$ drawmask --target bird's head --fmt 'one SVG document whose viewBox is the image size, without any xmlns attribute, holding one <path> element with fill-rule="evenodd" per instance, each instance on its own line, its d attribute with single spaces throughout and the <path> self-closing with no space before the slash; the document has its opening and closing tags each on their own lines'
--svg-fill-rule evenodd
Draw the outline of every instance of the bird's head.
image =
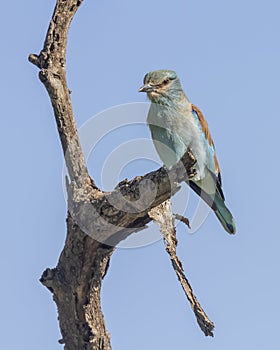
<svg viewBox="0 0 280 350">
<path fill-rule="evenodd" d="M 179 79 L 174 71 L 170 70 L 157 70 L 147 73 L 144 78 L 144 84 L 139 90 L 139 92 L 146 92 L 150 100 L 155 103 L 159 103 L 168 104 L 173 101 L 177 98 L 182 98 L 183 91 Z"/>
</svg>

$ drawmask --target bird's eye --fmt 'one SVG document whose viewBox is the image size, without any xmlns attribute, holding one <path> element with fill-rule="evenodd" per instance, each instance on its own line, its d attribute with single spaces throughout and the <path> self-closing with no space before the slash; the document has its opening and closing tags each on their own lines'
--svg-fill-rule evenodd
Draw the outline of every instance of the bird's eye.
<svg viewBox="0 0 280 350">
<path fill-rule="evenodd" d="M 164 85 L 167 85 L 169 83 L 169 79 L 165 79 L 163 82 Z"/>
</svg>

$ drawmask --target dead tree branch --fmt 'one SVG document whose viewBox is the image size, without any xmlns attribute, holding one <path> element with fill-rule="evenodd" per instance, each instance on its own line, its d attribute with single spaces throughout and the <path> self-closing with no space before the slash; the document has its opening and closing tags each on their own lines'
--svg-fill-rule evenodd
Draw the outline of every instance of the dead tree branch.
<svg viewBox="0 0 280 350">
<path fill-rule="evenodd" d="M 70 183 L 68 187 L 68 209 L 66 242 L 55 269 L 46 269 L 40 280 L 52 293 L 58 309 L 59 321 L 62 337 L 60 343 L 65 344 L 65 350 L 111 350 L 110 337 L 106 329 L 100 303 L 100 290 L 103 279 L 107 271 L 111 255 L 114 249 L 115 244 L 137 230 L 142 229 L 151 219 L 148 214 L 149 210 L 166 200 L 178 190 L 178 184 L 187 178 L 186 171 L 192 167 L 195 161 L 190 151 L 182 161 L 185 166 L 177 166 L 167 172 L 164 168 L 128 182 L 122 182 L 112 193 L 105 193 L 97 188 L 88 173 L 85 161 L 80 144 L 72 108 L 69 89 L 66 80 L 66 47 L 69 26 L 78 8 L 84 0 L 57 0 L 53 15 L 49 26 L 43 48 L 39 55 L 31 54 L 28 60 L 39 68 L 39 78 L 47 90 L 53 109 L 59 135 L 70 179 Z M 150 196 L 151 189 L 155 196 Z M 144 180 L 146 186 L 141 186 Z"/>
<path fill-rule="evenodd" d="M 177 276 L 194 313 L 196 317 L 198 323 L 201 329 L 206 336 L 213 336 L 214 324 L 208 317 L 202 308 L 196 297 L 193 292 L 192 288 L 188 280 L 185 275 L 184 271 L 183 266 L 177 255 L 176 251 L 177 245 L 176 230 L 174 224 L 174 220 L 172 217 L 172 212 L 170 199 L 162 203 L 157 207 L 150 210 L 149 214 L 152 219 L 158 224 L 164 238 L 164 242 L 166 250 L 169 255 L 171 260 L 172 266 Z"/>
</svg>

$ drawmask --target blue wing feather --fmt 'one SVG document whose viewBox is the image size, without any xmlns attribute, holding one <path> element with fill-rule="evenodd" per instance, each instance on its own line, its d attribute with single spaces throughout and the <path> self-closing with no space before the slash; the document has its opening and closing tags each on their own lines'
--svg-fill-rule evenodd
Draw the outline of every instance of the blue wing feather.
<svg viewBox="0 0 280 350">
<path fill-rule="evenodd" d="M 205 146 L 207 163 L 206 165 L 209 170 L 214 174 L 216 174 L 215 161 L 215 149 L 214 144 L 212 145 L 210 145 L 206 137 L 205 133 L 202 129 L 201 123 L 200 123 L 198 115 L 196 111 L 192 109 L 192 113 L 194 117 L 198 127 L 201 133 L 201 137 L 203 138 Z"/>
</svg>

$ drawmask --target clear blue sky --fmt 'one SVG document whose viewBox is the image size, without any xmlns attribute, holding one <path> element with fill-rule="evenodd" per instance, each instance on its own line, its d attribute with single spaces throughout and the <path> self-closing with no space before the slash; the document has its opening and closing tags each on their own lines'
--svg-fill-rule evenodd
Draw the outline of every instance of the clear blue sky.
<svg viewBox="0 0 280 350">
<path fill-rule="evenodd" d="M 167 349 L 219 350 L 252 349 L 278 349 L 280 284 L 279 277 L 280 215 L 278 178 L 280 173 L 279 156 L 279 100 L 280 68 L 279 24 L 280 2 L 275 0 L 259 1 L 165 1 L 94 1 L 85 0 L 71 26 L 68 49 L 68 81 L 78 127 L 100 111 L 118 104 L 147 101 L 145 96 L 137 92 L 147 71 L 164 68 L 176 70 L 190 99 L 202 109 L 210 125 L 221 165 L 227 202 L 236 217 L 238 232 L 235 237 L 227 236 L 212 213 L 196 234 L 187 234 L 184 227 L 178 226 L 179 253 L 197 297 L 216 326 L 214 338 L 206 338 L 200 331 L 173 271 L 161 241 L 139 248 L 117 250 L 112 259 L 110 269 L 105 279 L 102 294 L 103 307 L 114 350 Z M 40 51 L 54 4 L 53 0 L 3 2 L 0 26 L 2 37 L 0 62 L 1 66 L 1 177 L 2 190 L 1 211 L 2 250 L 0 260 L 1 286 L 0 348 L 7 350 L 23 349 L 36 350 L 61 349 L 56 310 L 50 294 L 38 281 L 45 267 L 54 267 L 64 243 L 66 207 L 61 179 L 63 162 L 61 148 L 48 96 L 37 76 L 38 70 L 27 61 L 28 53 Z M 99 145 L 99 151 L 89 156 L 89 169 L 99 184 L 104 158 L 102 152 L 110 142 L 117 148 L 116 140 L 129 142 L 128 133 L 124 130 L 109 141 Z M 122 170 L 121 175 L 132 177 L 156 168 L 154 163 L 137 161 Z M 147 129 L 142 125 L 129 131 L 131 138 L 150 138 Z M 143 235 L 155 235 L 158 229 L 153 225 Z M 189 206 L 194 206 L 196 198 L 190 194 Z"/>
</svg>

